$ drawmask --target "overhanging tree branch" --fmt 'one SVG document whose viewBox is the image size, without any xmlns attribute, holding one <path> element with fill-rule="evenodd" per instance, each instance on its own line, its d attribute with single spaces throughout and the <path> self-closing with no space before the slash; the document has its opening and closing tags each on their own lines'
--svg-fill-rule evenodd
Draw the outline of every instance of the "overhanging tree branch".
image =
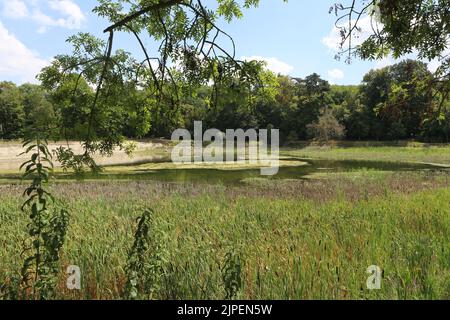
<svg viewBox="0 0 450 320">
<path fill-rule="evenodd" d="M 161 1 L 160 3 L 146 7 L 128 16 L 114 24 L 110 26 L 104 30 L 104 33 L 109 33 L 107 32 L 113 31 L 119 28 L 123 27 L 130 22 L 134 20 L 147 13 L 156 11 L 170 7 L 181 3 L 185 1 L 183 0 L 169 0 L 165 1 Z"/>
</svg>

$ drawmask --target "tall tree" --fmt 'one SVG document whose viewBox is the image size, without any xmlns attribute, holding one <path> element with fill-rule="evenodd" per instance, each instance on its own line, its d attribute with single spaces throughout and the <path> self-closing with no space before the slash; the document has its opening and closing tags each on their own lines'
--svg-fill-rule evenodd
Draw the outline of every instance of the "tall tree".
<svg viewBox="0 0 450 320">
<path fill-rule="evenodd" d="M 238 61 L 235 57 L 235 47 L 233 39 L 215 23 L 220 16 L 228 21 L 242 17 L 242 6 L 247 8 L 258 5 L 259 0 L 244 0 L 242 5 L 236 0 L 215 0 L 215 10 L 209 9 L 199 0 L 99 0 L 99 4 L 94 10 L 98 15 L 110 21 L 111 25 L 103 31 L 109 36 L 106 43 L 87 34 L 81 34 L 70 39 L 75 48 L 73 54 L 57 56 L 50 67 L 46 68 L 39 78 L 50 87 L 59 87 L 66 75 L 76 73 L 90 84 L 97 86 L 90 108 L 87 134 L 84 136 L 85 156 L 91 159 L 90 155 L 100 150 L 111 152 L 115 146 L 121 145 L 122 139 L 109 130 L 106 136 L 95 135 L 94 126 L 103 123 L 94 121 L 98 113 L 107 111 L 102 110 L 101 106 L 107 108 L 111 90 L 116 91 L 125 83 L 134 81 L 135 85 L 153 89 L 152 95 L 157 102 L 168 101 L 175 107 L 180 105 L 179 86 L 174 77 L 174 66 L 180 71 L 182 83 L 195 86 L 212 82 L 214 88 L 211 101 L 216 104 L 218 96 L 217 90 L 222 84 L 238 79 L 240 87 L 253 85 L 255 76 L 255 64 Z M 113 51 L 115 35 L 120 32 L 128 34 L 135 39 L 137 45 L 141 50 L 144 59 L 139 61 L 120 51 Z M 144 46 L 148 39 L 155 47 Z"/>
<path fill-rule="evenodd" d="M 364 77 L 362 91 L 364 102 L 367 108 L 367 112 L 370 122 L 372 136 L 377 139 L 396 139 L 417 137 L 420 132 L 424 121 L 429 113 L 429 109 L 433 104 L 433 100 L 431 90 L 427 85 L 427 80 L 430 74 L 425 64 L 418 61 L 407 60 L 400 63 L 377 70 L 372 70 Z"/>
<path fill-rule="evenodd" d="M 358 56 L 364 59 L 380 59 L 390 54 L 397 58 L 416 51 L 419 58 L 431 60 L 438 58 L 440 65 L 433 77 L 429 78 L 430 85 L 435 88 L 435 96 L 440 96 L 440 103 L 437 112 L 438 116 L 450 93 L 450 54 L 449 47 L 450 25 L 450 9 L 449 0 L 349 0 L 344 3 L 337 3 L 330 9 L 330 13 L 334 12 L 338 17 L 336 24 L 340 31 L 341 37 L 339 57 L 346 55 L 349 62 L 353 56 Z M 371 27 L 371 34 L 359 45 L 355 45 L 356 39 L 360 37 L 361 23 L 366 19 Z"/>
<path fill-rule="evenodd" d="M 39 85 L 29 84 L 24 84 L 19 87 L 23 100 L 23 104 L 25 116 L 25 125 L 28 130 L 45 130 L 50 131 L 55 128 L 55 124 L 57 123 L 54 108 L 45 89 Z"/>
<path fill-rule="evenodd" d="M 23 99 L 20 91 L 14 83 L 8 82 L 0 82 L 0 137 L 3 139 L 11 139 L 20 138 L 22 135 L 22 131 L 24 127 L 25 115 L 23 107 Z"/>
<path fill-rule="evenodd" d="M 305 139 L 308 138 L 307 125 L 317 121 L 321 114 L 321 111 L 330 107 L 332 103 L 330 93 L 331 88 L 329 83 L 325 80 L 321 79 L 319 75 L 314 73 L 314 74 L 308 76 L 304 79 L 296 79 L 297 83 L 297 108 L 291 118 L 291 131 L 290 136 L 293 137 L 293 132 L 297 132 L 297 138 Z"/>
</svg>

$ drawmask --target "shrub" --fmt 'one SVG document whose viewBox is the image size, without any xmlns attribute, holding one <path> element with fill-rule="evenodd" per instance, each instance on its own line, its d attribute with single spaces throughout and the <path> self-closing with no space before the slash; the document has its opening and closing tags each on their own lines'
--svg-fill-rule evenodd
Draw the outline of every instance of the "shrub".
<svg viewBox="0 0 450 320">
<path fill-rule="evenodd" d="M 329 140 L 338 139 L 345 137 L 345 126 L 341 125 L 331 112 L 326 109 L 316 122 L 312 123 L 307 126 L 308 135 L 312 138 L 321 142 L 327 143 Z"/>
</svg>

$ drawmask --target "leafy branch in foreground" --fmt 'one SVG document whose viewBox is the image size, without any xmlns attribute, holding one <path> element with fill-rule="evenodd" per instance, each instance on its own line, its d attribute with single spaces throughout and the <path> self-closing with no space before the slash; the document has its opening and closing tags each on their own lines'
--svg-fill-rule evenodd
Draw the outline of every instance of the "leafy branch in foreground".
<svg viewBox="0 0 450 320">
<path fill-rule="evenodd" d="M 48 147 L 48 143 L 46 139 L 37 138 L 36 140 L 25 140 L 23 146 L 26 150 L 23 154 L 31 154 L 31 158 L 22 164 L 21 169 L 26 168 L 22 179 L 31 179 L 31 183 L 26 189 L 24 194 L 27 198 L 22 207 L 22 212 L 29 212 L 28 234 L 30 238 L 25 243 L 25 247 L 23 252 L 26 256 L 21 271 L 21 298 L 28 299 L 48 299 L 54 297 L 59 267 L 60 252 L 63 246 L 69 222 L 69 213 L 64 209 L 59 207 L 51 193 L 44 189 L 53 171 L 52 157 Z"/>
<path fill-rule="evenodd" d="M 434 98 L 440 98 L 440 103 L 434 116 L 440 117 L 444 106 L 450 94 L 450 54 L 449 50 L 450 28 L 450 9 L 448 0 L 348 0 L 336 4 L 330 8 L 330 13 L 334 13 L 337 17 L 335 25 L 340 35 L 339 51 L 336 56 L 337 60 L 346 55 L 346 62 L 350 63 L 353 57 L 359 57 L 365 60 L 371 60 L 382 59 L 391 55 L 396 59 L 408 54 L 416 53 L 419 59 L 437 62 L 438 66 L 433 75 L 429 77 L 429 88 L 435 88 Z"/>
<path fill-rule="evenodd" d="M 243 288 L 242 274 L 243 262 L 240 255 L 232 248 L 225 256 L 224 263 L 221 269 L 223 282 L 226 294 L 225 299 L 230 300 L 236 298 L 239 292 Z"/>
<path fill-rule="evenodd" d="M 61 166 L 62 170 L 66 172 L 71 169 L 74 171 L 75 175 L 81 175 L 85 172 L 84 168 L 87 167 L 89 168 L 91 172 L 96 173 L 100 172 L 101 168 L 96 163 L 88 154 L 84 154 L 78 155 L 74 153 L 73 149 L 60 146 L 55 151 L 56 157 Z"/>
<path fill-rule="evenodd" d="M 63 96 L 72 105 L 76 104 L 72 100 L 82 103 L 82 122 L 83 132 L 74 138 L 84 140 L 84 153 L 82 161 L 66 162 L 71 164 L 84 166 L 94 161 L 92 156 L 97 152 L 110 155 L 116 147 L 123 147 L 124 138 L 121 134 L 124 121 L 117 107 L 124 104 L 123 95 L 131 88 L 139 87 L 148 97 L 148 104 L 157 105 L 167 101 L 175 111 L 180 107 L 180 94 L 197 86 L 211 83 L 213 88 L 209 101 L 211 107 L 217 105 L 219 88 L 224 87 L 232 88 L 253 87 L 257 81 L 257 75 L 261 68 L 261 63 L 240 61 L 236 57 L 235 41 L 217 24 L 220 17 L 228 21 L 242 16 L 242 8 L 256 7 L 260 0 L 245 0 L 241 6 L 237 1 L 217 0 L 214 4 L 218 6 L 213 10 L 205 6 L 201 0 L 161 0 L 131 1 L 117 0 L 111 1 L 99 0 L 99 5 L 92 10 L 100 17 L 105 18 L 112 24 L 103 31 L 109 37 L 104 41 L 86 33 L 70 37 L 67 41 L 75 47 L 71 55 L 58 55 L 49 67 L 44 68 L 38 78 L 47 90 L 60 91 L 70 79 L 72 89 Z M 115 37 L 119 32 L 127 34 L 135 40 L 143 58 L 137 58 L 122 50 L 114 50 Z M 91 94 L 76 98 L 82 86 L 96 89 Z M 149 42 L 156 45 L 153 47 L 145 46 Z"/>
<path fill-rule="evenodd" d="M 146 209 L 138 220 L 138 224 L 134 239 L 134 243 L 128 255 L 126 271 L 127 281 L 125 288 L 125 299 L 155 298 L 156 293 L 158 295 L 159 283 L 165 272 L 164 265 L 167 260 L 162 246 L 162 242 L 154 225 L 154 212 Z"/>
</svg>

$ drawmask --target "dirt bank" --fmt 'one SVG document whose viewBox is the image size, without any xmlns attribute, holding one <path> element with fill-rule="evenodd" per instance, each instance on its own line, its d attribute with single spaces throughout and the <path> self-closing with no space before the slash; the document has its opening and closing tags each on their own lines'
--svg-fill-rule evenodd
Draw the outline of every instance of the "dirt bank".
<svg viewBox="0 0 450 320">
<path fill-rule="evenodd" d="M 136 162 L 151 161 L 165 156 L 169 152 L 170 148 L 168 142 L 157 140 L 159 141 L 134 142 L 137 147 L 131 158 L 122 150 L 116 149 L 112 157 L 106 157 L 96 156 L 95 158 L 98 164 L 103 165 L 116 165 Z M 18 142 L 0 142 L 0 172 L 18 172 L 21 164 L 29 158 L 29 155 L 19 155 L 24 151 L 21 144 Z M 76 154 L 81 154 L 83 151 L 82 145 L 78 142 L 61 142 L 59 143 L 50 143 L 49 148 L 52 152 L 61 146 L 72 148 Z M 55 160 L 55 166 L 59 165 Z"/>
</svg>

